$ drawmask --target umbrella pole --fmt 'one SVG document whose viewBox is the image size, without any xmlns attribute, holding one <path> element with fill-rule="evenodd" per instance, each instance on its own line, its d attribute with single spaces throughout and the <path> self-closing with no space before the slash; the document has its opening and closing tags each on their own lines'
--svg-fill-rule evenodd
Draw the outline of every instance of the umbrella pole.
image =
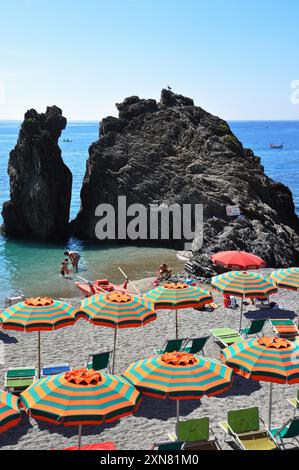
<svg viewBox="0 0 299 470">
<path fill-rule="evenodd" d="M 240 317 L 239 332 L 241 332 L 242 327 L 242 323 L 243 309 L 244 295 L 242 295 L 241 304 L 240 310 L 241 308 Z"/>
<path fill-rule="evenodd" d="M 41 376 L 41 333 L 42 332 L 38 331 L 38 376 L 39 380 Z"/>
<path fill-rule="evenodd" d="M 116 345 L 117 335 L 117 325 L 116 325 L 114 333 L 114 340 L 113 355 L 112 370 L 112 374 L 114 374 L 115 364 Z"/>
<path fill-rule="evenodd" d="M 78 450 L 81 450 L 82 436 L 82 425 L 79 425 L 78 430 Z"/>
<path fill-rule="evenodd" d="M 180 408 L 180 400 L 176 400 L 176 439 L 179 440 L 178 436 L 179 434 L 179 424 Z"/>
<path fill-rule="evenodd" d="M 176 339 L 178 339 L 178 312 L 176 308 Z"/>
<path fill-rule="evenodd" d="M 273 384 L 274 383 L 270 382 L 270 386 L 269 401 L 269 413 L 268 424 L 269 428 L 271 428 L 272 414 L 272 400 L 273 388 Z"/>
</svg>

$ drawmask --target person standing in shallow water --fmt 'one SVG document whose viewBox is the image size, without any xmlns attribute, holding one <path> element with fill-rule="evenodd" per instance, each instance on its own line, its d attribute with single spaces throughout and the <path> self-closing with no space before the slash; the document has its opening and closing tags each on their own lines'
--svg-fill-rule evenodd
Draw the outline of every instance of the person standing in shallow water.
<svg viewBox="0 0 299 470">
<path fill-rule="evenodd" d="M 65 251 L 64 254 L 66 257 L 67 255 L 70 260 L 74 269 L 78 272 L 78 265 L 81 257 L 79 253 L 75 251 Z"/>
</svg>

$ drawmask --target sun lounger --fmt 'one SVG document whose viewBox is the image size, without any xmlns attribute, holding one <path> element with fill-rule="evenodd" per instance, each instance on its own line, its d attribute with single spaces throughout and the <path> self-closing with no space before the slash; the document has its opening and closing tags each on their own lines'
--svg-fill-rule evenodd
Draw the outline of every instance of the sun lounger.
<svg viewBox="0 0 299 470">
<path fill-rule="evenodd" d="M 274 439 L 279 439 L 281 445 L 284 450 L 285 448 L 285 439 L 291 439 L 293 440 L 289 443 L 292 444 L 296 443 L 296 447 L 298 447 L 299 442 L 298 438 L 299 434 L 299 417 L 295 417 L 292 419 L 290 419 L 280 427 L 276 428 L 271 428 L 271 430 L 270 431 Z"/>
<path fill-rule="evenodd" d="M 229 328 L 216 328 L 209 330 L 216 339 L 216 342 L 218 342 L 225 347 L 227 347 L 235 343 L 240 343 L 238 342 L 244 341 L 244 337 L 239 334 L 236 330 Z"/>
<path fill-rule="evenodd" d="M 211 336 L 205 336 L 201 337 L 195 338 L 190 338 L 186 341 L 181 350 L 182 351 L 194 354 L 201 352 L 204 356 L 204 347 L 210 337 Z"/>
<path fill-rule="evenodd" d="M 86 368 L 89 369 L 93 369 L 97 371 L 104 370 L 110 371 L 110 363 L 112 355 L 112 351 L 107 351 L 105 352 L 97 352 L 89 356 L 86 364 Z"/>
<path fill-rule="evenodd" d="M 181 351 L 183 346 L 184 345 L 185 345 L 188 338 L 182 338 L 180 339 L 172 339 L 165 341 L 165 342 L 161 349 L 155 349 L 154 352 L 156 354 L 163 354 L 166 352 Z"/>
<path fill-rule="evenodd" d="M 279 448 L 274 438 L 267 427 L 259 416 L 259 407 L 253 407 L 245 409 L 229 411 L 227 415 L 227 421 L 222 421 L 218 424 L 224 431 L 226 435 L 231 437 L 236 445 L 242 450 L 273 450 Z"/>
<path fill-rule="evenodd" d="M 246 338 L 246 339 L 250 336 L 254 335 L 258 336 L 261 333 L 264 337 L 263 330 L 263 329 L 267 320 L 268 319 L 263 319 L 261 320 L 254 320 L 250 321 L 246 327 L 240 331 L 240 334 Z"/>
<path fill-rule="evenodd" d="M 155 444 L 151 447 L 151 450 L 166 451 L 170 451 L 183 450 L 184 444 L 184 442 L 182 441 L 170 441 L 172 442 L 168 442 Z"/>
<path fill-rule="evenodd" d="M 203 418 L 196 419 L 192 419 L 185 421 L 180 421 L 178 425 L 178 436 L 174 433 L 170 433 L 169 437 L 172 441 L 176 441 L 178 439 L 185 442 L 184 450 L 217 450 L 221 449 L 221 448 L 217 439 L 213 432 L 210 428 L 209 420 L 208 416 Z M 210 433 L 212 433 L 214 437 L 210 438 Z"/>
<path fill-rule="evenodd" d="M 297 411 L 299 408 L 299 390 L 297 390 L 297 397 L 293 399 L 289 399 L 287 400 L 294 408 L 294 416 L 295 416 Z"/>
<path fill-rule="evenodd" d="M 25 367 L 23 368 L 9 368 L 6 373 L 5 377 L 5 381 L 4 388 L 5 390 L 15 394 L 19 394 L 31 385 L 36 378 L 36 369 L 32 367 Z"/>
<path fill-rule="evenodd" d="M 270 319 L 271 324 L 274 330 L 276 335 L 280 337 L 290 339 L 295 338 L 298 334 L 299 336 L 299 331 L 294 321 L 290 319 Z"/>
<path fill-rule="evenodd" d="M 47 365 L 42 368 L 41 376 L 43 377 L 55 375 L 66 372 L 70 371 L 70 365 L 66 363 L 67 364 L 57 364 Z"/>
</svg>

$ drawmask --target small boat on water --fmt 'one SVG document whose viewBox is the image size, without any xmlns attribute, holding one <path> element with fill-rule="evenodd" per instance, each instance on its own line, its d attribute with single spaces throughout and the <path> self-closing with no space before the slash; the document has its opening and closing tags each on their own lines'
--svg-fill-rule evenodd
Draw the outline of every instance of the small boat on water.
<svg viewBox="0 0 299 470">
<path fill-rule="evenodd" d="M 99 279 L 92 282 L 75 282 L 76 287 L 87 297 L 97 294 L 109 292 L 116 290 L 129 293 L 137 295 L 133 292 L 130 292 L 127 288 L 128 282 L 127 278 L 122 285 L 113 284 L 107 279 Z"/>
<path fill-rule="evenodd" d="M 278 145 L 276 144 L 270 144 L 270 148 L 273 149 L 281 149 L 283 148 L 283 144 Z"/>
</svg>

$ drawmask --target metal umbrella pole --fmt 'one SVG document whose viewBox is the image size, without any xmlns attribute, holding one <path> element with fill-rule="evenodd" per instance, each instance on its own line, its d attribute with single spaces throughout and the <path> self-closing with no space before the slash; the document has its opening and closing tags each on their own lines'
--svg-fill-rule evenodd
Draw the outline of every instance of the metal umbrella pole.
<svg viewBox="0 0 299 470">
<path fill-rule="evenodd" d="M 241 309 L 240 313 L 240 317 L 239 332 L 241 331 L 242 327 L 242 323 L 243 311 L 243 307 L 244 297 L 245 297 L 243 293 L 241 300 L 241 305 L 240 309 Z"/>
<path fill-rule="evenodd" d="M 176 339 L 178 339 L 178 311 L 176 308 Z"/>
<path fill-rule="evenodd" d="M 81 448 L 82 438 L 82 425 L 79 425 L 78 430 L 78 450 L 82 449 Z"/>
<path fill-rule="evenodd" d="M 179 425 L 180 409 L 180 400 L 176 400 L 176 439 L 179 440 L 178 436 L 179 434 Z"/>
<path fill-rule="evenodd" d="M 270 382 L 269 400 L 269 407 L 268 424 L 269 428 L 271 427 L 272 415 L 272 404 L 273 388 L 273 384 L 274 383 Z"/>
<path fill-rule="evenodd" d="M 114 342 L 113 353 L 112 370 L 112 374 L 114 374 L 115 364 L 116 345 L 117 337 L 117 324 L 114 331 Z"/>
<path fill-rule="evenodd" d="M 42 332 L 38 331 L 38 377 L 40 380 L 41 376 L 41 333 Z"/>
</svg>

